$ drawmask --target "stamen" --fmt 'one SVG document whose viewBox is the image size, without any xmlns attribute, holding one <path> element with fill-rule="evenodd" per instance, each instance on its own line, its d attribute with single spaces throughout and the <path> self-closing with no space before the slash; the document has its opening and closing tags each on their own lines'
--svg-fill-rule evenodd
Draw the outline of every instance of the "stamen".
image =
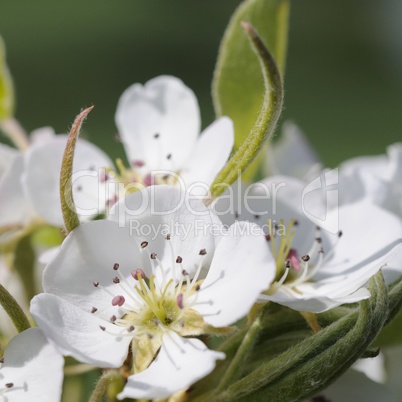
<svg viewBox="0 0 402 402">
<path fill-rule="evenodd" d="M 141 242 L 140 246 L 142 247 L 140 248 L 144 248 L 147 247 L 149 243 L 147 241 L 143 241 L 144 242 Z"/>
<path fill-rule="evenodd" d="M 203 255 L 202 256 L 207 254 L 207 253 L 206 249 L 202 249 L 199 251 L 199 255 Z"/>
<path fill-rule="evenodd" d="M 151 259 L 154 260 L 157 258 L 157 254 L 155 253 L 151 253 L 150 256 Z"/>
<path fill-rule="evenodd" d="M 183 302 L 183 295 L 181 292 L 177 297 L 176 299 L 178 307 L 181 309 L 185 308 L 184 307 Z"/>
<path fill-rule="evenodd" d="M 7 383 L 6 382 L 5 387 L 9 389 L 13 387 L 15 385 L 12 383 Z"/>
<path fill-rule="evenodd" d="M 120 295 L 115 296 L 112 300 L 112 304 L 113 306 L 117 306 L 121 307 L 125 302 L 125 300 L 124 296 Z"/>
<path fill-rule="evenodd" d="M 113 197 L 107 200 L 107 206 L 110 207 L 111 207 L 118 202 L 119 198 L 118 195 L 114 195 Z"/>
<path fill-rule="evenodd" d="M 154 136 L 155 139 L 157 139 L 161 136 L 160 135 L 159 133 L 155 133 Z"/>
<path fill-rule="evenodd" d="M 115 263 L 113 267 L 113 270 L 118 270 L 119 268 L 119 264 L 117 263 Z"/>
<path fill-rule="evenodd" d="M 176 261 L 176 263 L 180 263 L 178 264 L 182 263 L 183 260 L 181 256 L 177 256 Z"/>
<path fill-rule="evenodd" d="M 109 174 L 107 172 L 103 171 L 102 170 L 100 177 L 100 182 L 103 183 L 104 183 L 109 180 Z"/>
<path fill-rule="evenodd" d="M 99 282 L 98 281 L 94 281 L 96 282 L 93 282 L 93 286 L 97 288 L 99 286 Z"/>
<path fill-rule="evenodd" d="M 139 268 L 132 271 L 131 274 L 134 279 L 138 281 L 140 277 L 141 278 L 145 280 L 146 279 L 147 279 L 145 274 L 143 270 Z"/>
<path fill-rule="evenodd" d="M 119 284 L 120 283 L 120 279 L 118 277 L 114 277 L 116 278 L 113 278 L 113 283 L 115 284 Z"/>
<path fill-rule="evenodd" d="M 169 160 L 170 160 L 172 156 L 172 154 L 170 153 L 165 157 Z"/>
<path fill-rule="evenodd" d="M 152 178 L 151 174 L 148 174 L 144 177 L 143 182 L 145 186 L 151 186 L 152 184 Z"/>
<path fill-rule="evenodd" d="M 144 166 L 145 165 L 144 161 L 140 160 L 136 160 L 132 161 L 132 166 L 135 167 L 139 167 L 139 168 Z"/>
<path fill-rule="evenodd" d="M 116 320 L 117 318 L 114 314 L 110 319 L 110 320 L 113 324 Z"/>
<path fill-rule="evenodd" d="M 97 312 L 99 310 L 95 307 L 92 307 L 91 312 L 93 314 Z"/>
<path fill-rule="evenodd" d="M 294 269 L 298 272 L 300 269 L 300 265 L 297 252 L 295 249 L 290 249 L 289 254 L 288 252 L 288 257 Z"/>
</svg>

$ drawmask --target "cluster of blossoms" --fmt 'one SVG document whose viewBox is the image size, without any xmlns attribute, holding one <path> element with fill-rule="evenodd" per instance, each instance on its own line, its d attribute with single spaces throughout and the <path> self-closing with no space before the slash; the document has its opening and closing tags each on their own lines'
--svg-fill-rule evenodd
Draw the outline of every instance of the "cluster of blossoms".
<svg viewBox="0 0 402 402">
<path fill-rule="evenodd" d="M 209 187 L 228 159 L 234 143 L 233 124 L 228 117 L 221 117 L 200 134 L 200 117 L 197 101 L 192 91 L 176 78 L 162 75 L 143 85 L 136 84 L 125 90 L 118 104 L 116 123 L 130 166 L 126 167 L 119 159 L 115 166 L 107 155 L 86 140 L 78 140 L 73 167 L 73 196 L 81 223 L 65 237 L 62 243 L 43 258 L 47 263 L 43 273 L 43 291 L 30 301 L 30 314 L 39 328 L 30 329 L 12 339 L 1 361 L 0 376 L 0 396 L 5 401 L 56 401 L 61 399 L 63 356 L 71 356 L 79 362 L 105 369 L 114 369 L 124 377 L 125 385 L 116 398 L 163 399 L 187 390 L 214 370 L 217 361 L 225 359 L 225 354 L 208 343 L 209 336 L 230 334 L 238 321 L 246 317 L 255 305 L 273 302 L 304 313 L 320 313 L 344 304 L 354 303 L 371 297 L 366 284 L 381 268 L 388 284 L 402 275 L 402 145 L 391 146 L 388 157 L 348 161 L 338 169 L 339 203 L 311 184 L 323 177 L 334 183 L 334 172 L 325 170 L 298 132 L 292 128 L 286 132 L 281 143 L 271 147 L 267 159 L 268 178 L 252 185 L 238 182 L 210 204 Z M 45 224 L 63 228 L 63 217 L 60 205 L 59 178 L 67 137 L 42 129 L 31 134 L 31 141 L 22 152 L 1 145 L 2 162 L 0 169 L 0 233 L 2 242 L 9 243 Z M 11 281 L 18 281 L 5 258 L 0 258 L 0 282 L 18 299 Z M 1 325 L 2 336 L 10 336 Z"/>
</svg>

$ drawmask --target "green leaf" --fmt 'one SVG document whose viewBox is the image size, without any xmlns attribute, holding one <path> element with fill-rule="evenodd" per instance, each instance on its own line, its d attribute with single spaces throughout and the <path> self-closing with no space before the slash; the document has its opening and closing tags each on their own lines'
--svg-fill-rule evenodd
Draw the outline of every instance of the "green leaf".
<svg viewBox="0 0 402 402">
<path fill-rule="evenodd" d="M 235 149 L 239 148 L 254 125 L 262 107 L 265 90 L 262 78 L 260 65 L 248 43 L 247 39 L 241 29 L 241 21 L 248 21 L 256 30 L 276 61 L 281 75 L 284 74 L 287 43 L 288 23 L 290 4 L 289 0 L 246 0 L 237 8 L 228 25 L 220 46 L 212 87 L 214 105 L 217 116 L 227 115 L 233 120 L 235 129 Z"/>
<path fill-rule="evenodd" d="M 15 105 L 15 97 L 14 88 L 12 80 L 11 75 L 7 66 L 6 61 L 6 52 L 5 45 L 3 40 L 0 35 L 0 120 L 6 119 L 13 116 Z"/>
<path fill-rule="evenodd" d="M 231 158 L 223 169 L 219 173 L 215 179 L 211 187 L 212 197 L 217 197 L 245 171 L 260 151 L 265 141 L 274 131 L 282 109 L 283 99 L 283 93 L 282 80 L 275 61 L 258 34 L 249 23 L 243 21 L 242 25 L 246 32 L 250 41 L 251 45 L 257 56 L 264 80 L 264 95 L 257 119 L 254 123 L 247 137 L 237 151 Z"/>
<path fill-rule="evenodd" d="M 70 232 L 80 224 L 74 202 L 72 188 L 72 184 L 73 164 L 76 142 L 79 135 L 82 124 L 85 119 L 94 106 L 92 106 L 82 111 L 75 119 L 69 134 L 63 157 L 60 175 L 60 195 L 63 218 L 67 234 Z"/>
<path fill-rule="evenodd" d="M 301 400 L 315 394 L 329 385 L 349 368 L 353 362 L 363 354 L 382 328 L 388 317 L 389 305 L 388 293 L 381 272 L 370 280 L 371 298 L 361 302 L 358 310 L 350 313 L 311 337 L 290 348 L 285 352 L 270 360 L 263 363 L 254 371 L 229 387 L 213 400 L 219 401 L 264 401 L 269 400 L 280 402 Z"/>
</svg>

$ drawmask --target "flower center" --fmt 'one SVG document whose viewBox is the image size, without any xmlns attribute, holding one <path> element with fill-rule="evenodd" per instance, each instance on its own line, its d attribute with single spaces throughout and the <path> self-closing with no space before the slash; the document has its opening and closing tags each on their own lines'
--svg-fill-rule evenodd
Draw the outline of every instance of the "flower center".
<svg viewBox="0 0 402 402">
<path fill-rule="evenodd" d="M 129 278 L 122 274 L 119 263 L 114 263 L 113 270 L 116 275 L 112 281 L 117 290 L 117 294 L 109 290 L 110 288 L 102 287 L 99 282 L 93 282 L 94 286 L 105 291 L 111 299 L 111 304 L 120 308 L 118 318 L 115 314 L 109 318 L 110 322 L 123 329 L 116 336 L 128 336 L 137 339 L 147 336 L 151 338 L 161 335 L 167 331 L 172 330 L 180 334 L 190 321 L 193 322 L 195 311 L 191 309 L 196 303 L 197 297 L 189 298 L 201 288 L 197 281 L 201 271 L 203 258 L 201 258 L 194 277 L 190 279 L 189 275 L 183 267 L 183 259 L 174 253 L 169 234 L 166 239 L 169 243 L 172 259 L 172 265 L 170 269 L 165 268 L 156 253 L 149 252 L 148 242 L 144 241 L 141 245 L 142 251 L 148 253 L 151 262 L 152 272 L 151 277 L 147 278 L 145 272 L 140 268 L 133 270 Z M 94 306 L 91 312 L 103 315 Z M 204 249 L 198 253 L 202 256 L 207 255 Z M 104 326 L 100 326 L 101 330 L 110 333 Z"/>
<path fill-rule="evenodd" d="M 143 160 L 132 160 L 130 169 L 125 167 L 121 159 L 116 159 L 116 165 L 118 169 L 118 173 L 116 177 L 117 181 L 125 186 L 125 195 L 131 193 L 135 192 L 144 187 L 163 184 L 176 185 L 179 183 L 179 170 L 175 163 L 174 156 L 171 152 L 164 155 L 160 140 L 161 134 L 157 133 L 153 136 L 155 143 L 155 152 L 159 153 L 160 157 L 160 160 L 168 161 L 169 167 L 164 169 L 151 170 Z M 114 201 L 111 198 L 111 203 Z"/>
<path fill-rule="evenodd" d="M 337 240 L 324 258 L 324 251 L 321 245 L 322 241 L 320 234 L 321 229 L 317 226 L 316 229 L 316 236 L 307 254 L 300 256 L 299 251 L 291 246 L 298 226 L 297 220 L 291 219 L 287 226 L 281 218 L 280 224 L 273 225 L 272 220 L 268 220 L 268 227 L 269 233 L 265 236 L 270 245 L 271 250 L 276 262 L 276 280 L 265 293 L 270 295 L 275 294 L 283 284 L 295 292 L 297 286 L 304 282 L 311 280 L 322 265 L 332 254 L 337 244 Z M 341 230 L 338 234 L 338 240 L 342 235 Z"/>
</svg>

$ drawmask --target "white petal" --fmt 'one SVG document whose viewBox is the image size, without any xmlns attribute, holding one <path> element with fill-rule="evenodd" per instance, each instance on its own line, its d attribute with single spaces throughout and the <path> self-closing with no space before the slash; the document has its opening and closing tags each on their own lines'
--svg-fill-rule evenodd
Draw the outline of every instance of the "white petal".
<svg viewBox="0 0 402 402">
<path fill-rule="evenodd" d="M 397 253 L 391 258 L 387 261 L 385 266 L 382 267 L 382 272 L 384 277 L 385 283 L 389 285 L 398 279 L 402 276 L 402 252 L 398 252 L 400 253 Z"/>
<path fill-rule="evenodd" d="M 307 179 L 318 174 L 323 167 L 315 151 L 313 150 L 306 137 L 299 127 L 289 121 L 283 125 L 282 133 L 279 140 L 269 144 L 268 151 L 265 160 L 265 168 L 267 176 L 278 175 L 285 175 L 302 179 Z"/>
<path fill-rule="evenodd" d="M 372 175 L 386 180 L 389 176 L 388 175 L 389 166 L 388 159 L 386 155 L 377 155 L 375 156 L 362 156 L 350 159 L 342 163 L 339 168 L 342 174 L 348 175 L 353 172 L 357 170 L 364 171 Z"/>
<path fill-rule="evenodd" d="M 62 389 L 64 359 L 56 350 L 52 344 L 48 342 L 42 333 L 38 328 L 31 328 L 18 335 L 11 340 L 6 349 L 4 356 L 4 364 L 0 371 L 0 389 L 5 388 L 5 384 L 12 383 L 14 386 L 8 390 L 3 396 L 7 402 L 55 402 L 60 401 Z"/>
<path fill-rule="evenodd" d="M 177 78 L 169 76 L 159 76 L 147 82 L 144 86 L 137 84 L 130 86 L 122 95 L 119 101 L 115 118 L 118 129 L 130 161 L 142 160 L 148 170 L 169 169 L 173 171 L 179 170 L 192 150 L 200 130 L 200 115 L 197 101 L 194 93 Z M 155 134 L 159 134 L 159 138 L 155 138 Z M 166 158 L 171 153 L 171 159 Z"/>
<path fill-rule="evenodd" d="M 165 272 L 170 272 L 175 263 L 177 256 L 181 256 L 183 260 L 182 266 L 191 276 L 196 270 L 200 262 L 207 266 L 213 254 L 218 237 L 213 235 L 211 229 L 213 225 L 218 229 L 221 225 L 213 213 L 196 197 L 190 198 L 180 189 L 172 186 L 160 185 L 150 187 L 129 195 L 117 203 L 110 213 L 109 219 L 129 229 L 138 245 L 145 240 L 149 245 L 142 251 L 145 255 L 156 253 L 164 268 Z M 201 249 L 208 251 L 206 256 L 199 255 Z M 183 269 L 179 267 L 175 268 L 177 275 Z M 164 240 L 169 233 L 171 240 Z"/>
<path fill-rule="evenodd" d="M 198 339 L 189 339 L 183 338 L 172 332 L 164 335 L 161 349 L 154 362 L 152 362 L 149 368 L 138 374 L 129 377 L 126 385 L 123 391 L 118 395 L 118 399 L 130 398 L 143 399 L 151 399 L 166 398 L 177 391 L 188 388 L 193 383 L 207 375 L 214 369 L 216 360 L 220 360 L 226 358 L 223 353 L 210 350 Z"/>
<path fill-rule="evenodd" d="M 43 275 L 46 265 L 50 263 L 58 254 L 60 249 L 60 246 L 53 247 L 49 249 L 40 245 L 35 245 L 35 253 L 39 256 L 34 266 L 34 284 L 37 294 L 43 292 Z"/>
<path fill-rule="evenodd" d="M 30 311 L 36 322 L 46 336 L 54 342 L 62 353 L 67 356 L 71 356 L 81 362 L 94 365 L 101 367 L 120 367 L 126 358 L 131 337 L 118 336 L 123 329 L 99 317 L 95 314 L 91 314 L 58 297 L 51 294 L 41 294 L 32 298 Z M 100 326 L 104 327 L 107 331 L 102 331 Z"/>
<path fill-rule="evenodd" d="M 357 360 L 353 365 L 352 368 L 363 373 L 370 379 L 378 383 L 386 383 L 387 375 L 385 367 L 385 358 L 384 354 L 380 351 L 379 355 L 373 358 L 365 358 Z"/>
<path fill-rule="evenodd" d="M 266 241 L 264 234 L 258 225 L 244 222 L 238 222 L 230 227 L 228 235 L 223 237 L 217 248 L 208 274 L 200 289 L 193 297 L 196 302 L 193 308 L 202 314 L 206 322 L 216 327 L 220 327 L 229 325 L 246 315 L 257 299 L 260 292 L 268 288 L 276 274 L 276 265 Z"/>
<path fill-rule="evenodd" d="M 309 312 L 320 313 L 336 307 L 346 303 L 352 303 L 366 299 L 370 297 L 370 293 L 367 289 L 362 288 L 344 298 L 339 298 L 328 296 L 324 294 L 314 293 L 304 285 L 298 287 L 298 291 L 299 292 L 290 292 L 282 287 L 273 295 L 260 295 L 258 300 L 263 302 L 268 301 L 274 301 L 274 302 L 288 307 L 298 311 L 305 311 Z M 312 293 L 307 293 L 308 289 Z M 299 289 L 303 290 L 302 294 Z"/>
<path fill-rule="evenodd" d="M 46 250 L 41 253 L 40 254 L 38 260 L 41 264 L 47 265 L 49 263 L 55 258 L 58 253 L 61 247 L 57 246 Z"/>
<path fill-rule="evenodd" d="M 23 155 L 21 154 L 14 158 L 11 166 L 7 170 L 1 178 L 0 183 L 0 227 L 10 225 L 23 225 L 27 224 L 34 214 L 29 202 L 25 196 L 21 182 L 21 177 L 23 173 Z"/>
<path fill-rule="evenodd" d="M 382 162 L 376 162 L 376 159 L 371 158 L 372 163 L 368 161 L 363 162 L 361 167 L 358 161 L 356 166 L 352 163 L 348 163 L 348 165 L 341 165 L 339 183 L 339 188 L 340 202 L 343 204 L 350 203 L 367 198 L 378 205 L 384 205 L 388 198 L 392 195 L 391 188 L 387 180 L 383 179 L 383 170 L 388 171 L 387 165 L 382 166 Z M 378 166 L 378 171 L 373 171 L 373 166 Z"/>
<path fill-rule="evenodd" d="M 332 256 L 322 267 L 317 275 L 317 279 L 326 278 L 341 274 L 348 274 L 352 271 L 360 270 L 363 272 L 368 269 L 364 267 L 376 264 L 378 268 L 390 261 L 390 257 L 395 253 L 387 255 L 397 244 L 402 242 L 402 221 L 394 215 L 366 201 L 362 201 L 356 203 L 340 207 L 338 211 L 333 211 L 328 214 L 330 220 L 332 214 L 339 214 L 339 226 L 343 233 L 334 249 Z M 328 239 L 332 244 L 323 244 L 324 252 L 329 252 L 329 248 L 337 241 L 335 236 L 329 236 Z"/>
<path fill-rule="evenodd" d="M 59 135 L 47 141 L 40 142 L 31 147 L 26 155 L 25 166 L 25 172 L 23 179 L 28 195 L 36 211 L 49 223 L 56 226 L 63 226 L 63 221 L 60 203 L 59 184 L 62 159 L 67 139 L 66 135 Z M 112 163 L 105 153 L 94 145 L 84 140 L 79 139 L 76 146 L 73 171 L 73 195 L 78 214 L 85 220 L 104 212 L 105 208 L 105 203 L 108 198 L 106 192 L 108 185 L 101 180 L 98 173 L 98 169 L 111 167 Z"/>
<path fill-rule="evenodd" d="M 209 126 L 201 135 L 197 141 L 190 157 L 180 173 L 186 185 L 186 188 L 194 194 L 205 195 L 206 191 L 212 183 L 215 177 L 224 166 L 231 152 L 234 142 L 234 132 L 233 123 L 231 119 L 227 117 L 221 117 Z M 193 190 L 188 188 L 193 185 Z M 195 184 L 199 184 L 199 186 L 194 186 Z"/>
<path fill-rule="evenodd" d="M 113 315 L 118 316 L 118 307 L 113 307 L 111 303 L 113 296 L 122 295 L 129 301 L 130 297 L 120 284 L 113 283 L 113 278 L 119 275 L 113 268 L 115 263 L 119 263 L 119 272 L 130 282 L 130 287 L 134 288 L 134 280 L 131 276 L 131 271 L 137 268 L 142 268 L 149 277 L 150 273 L 143 264 L 142 258 L 139 248 L 131 237 L 128 228 L 119 228 L 116 223 L 105 220 L 100 220 L 82 224 L 69 234 L 63 243 L 58 254 L 51 261 L 44 271 L 43 284 L 45 292 L 54 294 L 66 300 L 87 312 L 91 311 L 92 307 L 96 307 L 101 315 L 107 320 Z M 93 282 L 99 282 L 100 287 L 94 287 Z"/>
<path fill-rule="evenodd" d="M 33 130 L 30 134 L 30 139 L 32 144 L 34 144 L 42 142 L 46 142 L 52 140 L 55 136 L 56 134 L 53 128 L 49 126 L 45 126 L 47 127 L 43 127 Z"/>
<path fill-rule="evenodd" d="M 0 144 L 0 178 L 5 172 L 5 171 L 9 169 L 15 157 L 20 154 L 20 152 L 14 148 L 11 147 L 4 144 Z"/>
</svg>

